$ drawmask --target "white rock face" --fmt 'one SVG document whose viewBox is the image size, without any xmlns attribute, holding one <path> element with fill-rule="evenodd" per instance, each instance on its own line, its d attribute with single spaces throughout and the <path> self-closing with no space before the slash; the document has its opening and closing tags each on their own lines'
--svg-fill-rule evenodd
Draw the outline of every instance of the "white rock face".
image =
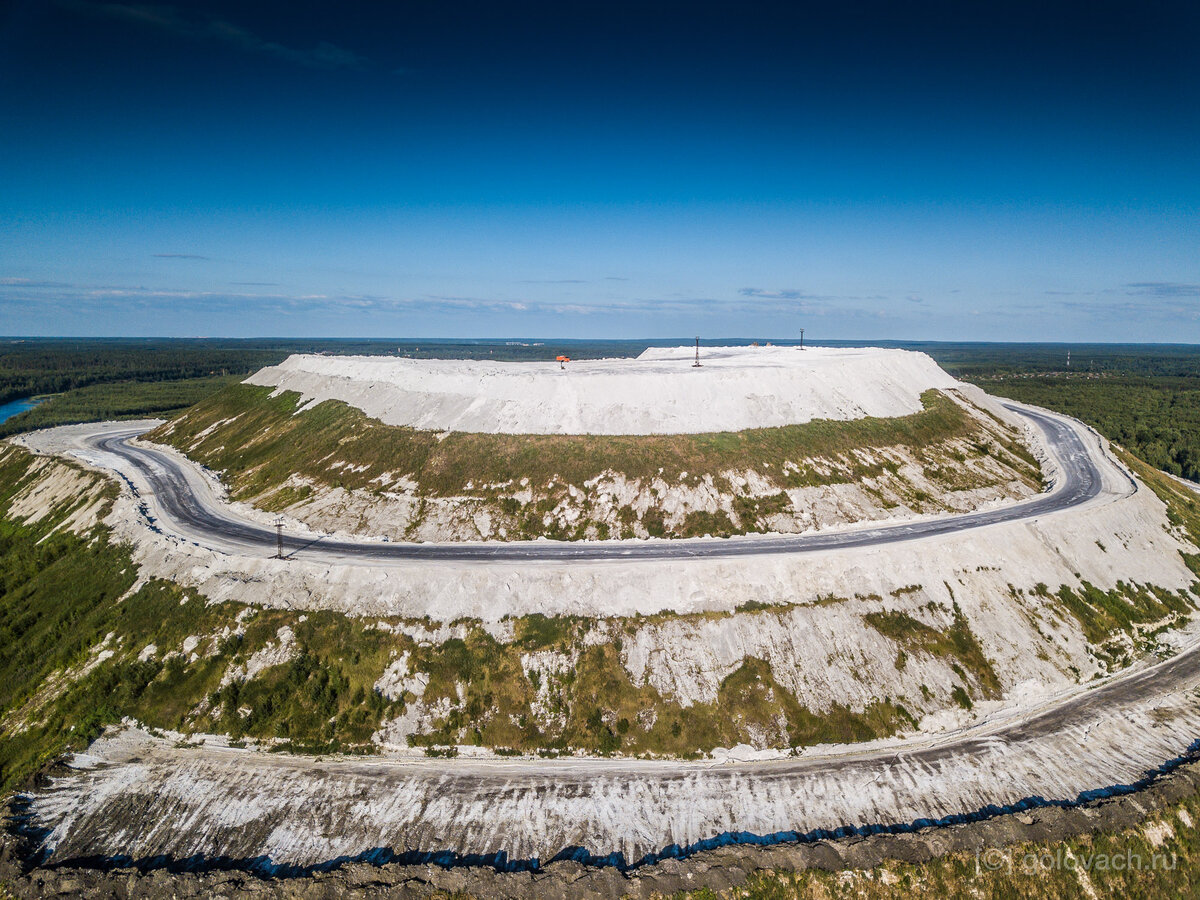
<svg viewBox="0 0 1200 900">
<path fill-rule="evenodd" d="M 233 681 L 241 681 L 250 680 L 265 669 L 289 662 L 298 655 L 298 651 L 293 630 L 286 625 L 279 628 L 277 632 L 278 643 L 270 642 L 251 656 L 245 666 L 231 666 L 223 676 L 221 684 L 223 686 Z"/>
<path fill-rule="evenodd" d="M 406 692 L 413 694 L 418 699 L 422 697 L 429 682 L 429 676 L 423 672 L 412 672 L 410 654 L 406 651 L 388 667 L 373 687 L 389 699 L 401 699 Z"/>
<path fill-rule="evenodd" d="M 898 349 L 755 347 L 702 348 L 700 368 L 693 368 L 694 348 L 651 348 L 637 358 L 569 362 L 564 370 L 555 362 L 510 362 L 298 355 L 253 374 L 246 382 L 300 393 L 306 402 L 338 399 L 385 423 L 425 430 L 520 434 L 664 434 L 730 431 L 803 423 L 815 419 L 848 419 L 898 416 L 919 412 L 921 392 L 958 386 L 928 355 Z"/>
<path fill-rule="evenodd" d="M 54 464 L 49 459 L 35 462 L 34 477 L 12 497 L 9 508 L 10 516 L 29 525 L 35 524 L 57 507 L 67 503 L 76 503 L 76 510 L 57 527 L 83 536 L 97 524 L 104 504 L 103 496 L 104 485 L 78 469 Z"/>
<path fill-rule="evenodd" d="M 609 760 L 437 760 L 310 758 L 209 747 L 189 750 L 132 730 L 106 735 L 73 760 L 73 773 L 54 778 L 32 798 L 32 824 L 49 830 L 45 845 L 60 860 L 93 855 L 253 858 L 265 854 L 275 863 L 310 865 L 380 847 L 465 853 L 507 851 L 511 859 L 550 858 L 565 847 L 581 846 L 596 854 L 621 852 L 629 862 L 673 844 L 687 846 L 731 830 L 759 834 L 896 823 L 968 813 L 1038 795 L 1049 800 L 1074 800 L 1082 791 L 1139 780 L 1151 769 L 1185 752 L 1200 726 L 1200 704 L 1194 692 L 1198 679 L 1194 653 L 1131 677 L 1131 691 L 1119 679 L 1039 713 L 927 742 L 910 739 L 873 745 L 811 748 L 798 758 L 725 765 L 705 762 Z"/>
</svg>

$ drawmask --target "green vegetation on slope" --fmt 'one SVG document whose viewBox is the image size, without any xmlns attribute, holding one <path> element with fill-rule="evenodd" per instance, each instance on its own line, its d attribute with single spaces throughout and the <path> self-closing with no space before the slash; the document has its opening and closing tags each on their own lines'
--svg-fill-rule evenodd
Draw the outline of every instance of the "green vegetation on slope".
<svg viewBox="0 0 1200 900">
<path fill-rule="evenodd" d="M 416 664 L 431 677 L 423 696 L 425 704 L 446 704 L 453 710 L 432 731 L 411 737 L 415 746 L 473 744 L 529 752 L 564 752 L 581 747 L 593 752 L 692 757 L 718 746 L 762 742 L 781 747 L 869 740 L 917 725 L 903 708 L 885 700 L 857 714 L 837 704 L 821 715 L 809 711 L 775 680 L 768 662 L 750 657 L 722 681 L 715 702 L 685 706 L 662 697 L 652 686 L 635 686 L 620 661 L 620 645 L 616 641 L 586 647 L 579 632 L 561 645 L 576 657 L 559 671 L 542 671 L 527 679 L 522 672 L 519 644 L 500 644 L 480 629 L 473 629 L 465 640 L 451 640 L 436 648 L 414 650 Z"/>
<path fill-rule="evenodd" d="M 781 466 L 786 460 L 841 455 L 853 450 L 897 446 L 920 448 L 969 433 L 973 423 L 959 406 L 934 390 L 924 394 L 925 411 L 896 419 L 865 419 L 837 422 L 820 420 L 800 425 L 725 433 L 686 435 L 515 435 L 454 432 L 447 435 L 384 424 L 339 401 L 326 401 L 296 416 L 300 396 L 289 391 L 271 398 L 272 388 L 237 384 L 206 400 L 147 437 L 169 443 L 211 467 L 229 473 L 238 496 L 254 496 L 296 474 L 348 488 L 372 489 L 384 473 L 410 474 L 430 496 L 455 496 L 485 492 L 481 486 L 528 478 L 533 483 L 545 483 L 556 477 L 577 486 L 612 469 L 631 479 L 661 477 L 676 482 L 683 472 L 696 478 L 730 469 L 760 468 L 766 463 Z M 786 475 L 789 487 L 825 482 L 826 476 L 811 470 Z M 330 461 L 351 462 L 357 471 L 329 470 Z M 217 422 L 224 423 L 200 438 L 201 433 Z"/>
<path fill-rule="evenodd" d="M 821 714 L 805 709 L 776 681 L 767 662 L 750 658 L 724 680 L 716 701 L 684 707 L 648 686 L 634 686 L 621 661 L 621 641 L 649 619 L 611 620 L 617 634 L 610 641 L 589 647 L 584 637 L 593 624 L 584 619 L 529 616 L 513 620 L 513 640 L 498 642 L 477 621 L 456 624 L 463 636 L 431 642 L 409 636 L 432 623 L 358 620 L 334 612 L 257 609 L 234 602 L 209 604 L 195 592 L 156 578 L 140 584 L 127 547 L 113 546 L 103 525 L 81 535 L 60 527 L 83 502 L 72 496 L 36 522 L 20 523 L 8 514 L 12 498 L 59 467 L 99 480 L 65 462 L 40 459 L 15 446 L 0 449 L 0 771 L 0 794 L 18 786 L 67 749 L 81 749 L 106 726 L 128 716 L 152 728 L 259 739 L 302 752 L 372 752 L 371 734 L 419 701 L 427 725 L 411 742 L 428 747 L 473 743 L 509 751 L 696 755 L 718 746 L 765 740 L 778 747 L 881 737 L 915 724 L 904 707 L 885 700 L 857 713 L 837 705 Z M 389 665 L 408 654 L 408 670 L 428 678 L 423 695 L 389 700 L 374 688 Z M 288 630 L 291 649 L 245 677 L 255 655 L 280 647 Z M 523 655 L 552 652 L 563 662 L 542 669 L 523 666 Z M 110 503 L 116 486 L 106 485 L 104 503 Z"/>
<path fill-rule="evenodd" d="M 952 624 L 944 629 L 936 629 L 920 621 L 903 611 L 882 611 L 865 614 L 864 620 L 882 634 L 896 642 L 906 654 L 921 653 L 957 660 L 952 665 L 956 673 L 965 680 L 966 672 L 970 672 L 985 699 L 998 699 L 1001 695 L 1000 682 L 961 610 L 955 602 Z M 930 611 L 944 615 L 946 611 L 943 606 Z M 902 667 L 898 657 L 897 668 Z"/>
<path fill-rule="evenodd" d="M 307 658 L 287 673 L 288 689 L 272 693 L 257 682 L 248 692 L 263 694 L 248 722 L 235 714 L 220 730 L 269 736 L 284 733 L 300 749 L 322 749 L 365 742 L 390 704 L 371 691 L 383 661 L 359 666 L 371 641 L 362 625 L 333 614 L 312 613 L 304 623 L 296 613 L 257 612 L 237 604 L 208 605 L 192 591 L 152 578 L 133 592 L 137 571 L 126 548 L 110 545 L 106 529 L 98 526 L 82 537 L 59 527 L 78 506 L 70 500 L 34 524 L 21 524 L 6 516 L 0 520 L 0 791 L 8 792 L 66 749 L 84 747 L 105 726 L 130 715 L 154 727 L 192 730 L 215 721 L 206 710 L 227 668 L 264 644 L 280 625 L 288 622 L 306 642 Z M 34 458 L 15 447 L 0 447 L 0 510 L 36 476 Z M 190 635 L 209 637 L 194 659 L 180 649 Z M 165 652 L 142 654 L 151 643 Z M 246 622 L 237 628 L 239 613 Z"/>
<path fill-rule="evenodd" d="M 382 424 L 343 402 L 327 401 L 297 413 L 300 397 L 291 391 L 272 396 L 272 388 L 236 384 L 203 401 L 147 436 L 171 444 L 224 476 L 234 497 L 276 511 L 308 497 L 311 484 L 295 485 L 296 476 L 309 483 L 378 494 L 403 475 L 418 483 L 421 497 L 466 497 L 486 502 L 493 518 L 507 523 L 511 537 L 547 536 L 558 539 L 633 536 L 635 523 L 652 537 L 723 535 L 763 530 L 772 517 L 792 508 L 786 489 L 852 482 L 898 472 L 899 465 L 884 456 L 867 463 L 856 452 L 897 449 L 924 467 L 925 476 L 953 491 L 1021 478 L 1033 486 L 1041 482 L 1035 460 L 1011 432 L 993 422 L 986 431 L 977 419 L 943 393 L 930 390 L 921 395 L 925 409 L 909 416 L 838 421 L 819 420 L 799 425 L 710 434 L 608 436 L 436 433 Z M 661 508 L 619 507 L 611 523 L 592 524 L 607 514 L 594 506 L 588 483 L 614 471 L 626 479 L 701 488 L 709 478 L 717 489 L 736 494 L 725 473 L 752 471 L 778 492 L 759 496 L 738 495 L 730 512 L 694 511 L 672 525 Z M 968 454 L 992 457 L 1001 475 L 990 475 L 963 466 Z M 935 501 L 897 477 L 896 487 L 916 509 Z M 582 516 L 573 520 L 558 519 L 552 511 L 582 495 Z M 523 501 L 514 496 L 527 489 L 533 496 Z M 946 447 L 953 440 L 966 449 Z"/>
<path fill-rule="evenodd" d="M 1176 627 L 1187 622 L 1194 605 L 1184 592 L 1177 594 L 1155 587 L 1139 588 L 1120 581 L 1112 591 L 1104 591 L 1085 581 L 1077 591 L 1064 585 L 1059 588 L 1057 596 L 1062 606 L 1078 620 L 1089 643 L 1110 653 L 1110 666 L 1123 666 L 1130 662 L 1123 646 L 1109 647 L 1110 639 L 1116 635 L 1124 635 L 1134 639 L 1135 646 L 1143 644 L 1140 626 L 1169 622 Z"/>
<path fill-rule="evenodd" d="M 1169 523 L 1180 532 L 1183 537 L 1194 545 L 1200 546 L 1200 496 L 1195 489 L 1181 483 L 1139 460 L 1128 452 L 1118 449 L 1117 454 L 1166 505 Z M 1195 575 L 1200 576 L 1200 554 L 1182 553 L 1184 561 Z"/>
<path fill-rule="evenodd" d="M 1195 489 L 1168 476 L 1129 453 L 1118 448 L 1117 455 L 1166 505 L 1169 523 L 1179 529 L 1191 543 L 1200 546 L 1200 496 Z"/>
</svg>

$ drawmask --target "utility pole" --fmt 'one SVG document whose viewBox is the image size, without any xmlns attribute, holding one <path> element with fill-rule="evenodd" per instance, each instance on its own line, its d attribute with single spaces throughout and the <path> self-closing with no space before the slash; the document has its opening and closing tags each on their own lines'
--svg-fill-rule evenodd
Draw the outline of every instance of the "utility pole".
<svg viewBox="0 0 1200 900">
<path fill-rule="evenodd" d="M 804 346 L 803 339 L 804 341 L 804 329 L 802 328 L 798 330 L 800 330 L 800 349 L 803 350 Z"/>
<path fill-rule="evenodd" d="M 284 559 L 283 544 L 283 521 L 282 517 L 278 517 L 274 522 L 277 533 L 277 551 L 275 559 Z"/>
<path fill-rule="evenodd" d="M 700 339 L 698 335 L 695 340 L 696 341 L 695 360 L 693 367 L 701 367 L 699 356 Z"/>
</svg>

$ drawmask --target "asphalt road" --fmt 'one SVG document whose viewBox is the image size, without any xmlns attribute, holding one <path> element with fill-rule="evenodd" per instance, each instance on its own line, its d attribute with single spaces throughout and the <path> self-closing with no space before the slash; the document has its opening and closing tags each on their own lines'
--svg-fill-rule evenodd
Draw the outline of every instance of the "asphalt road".
<svg viewBox="0 0 1200 900">
<path fill-rule="evenodd" d="M 1042 429 L 1062 471 L 1062 481 L 1052 492 L 1000 508 L 871 528 L 792 535 L 759 535 L 725 539 L 588 542 L 537 541 L 474 543 L 416 543 L 322 538 L 284 533 L 284 553 L 292 558 L 314 548 L 356 561 L 432 560 L 441 561 L 577 561 L 717 558 L 769 554 L 791 554 L 838 549 L 876 546 L 967 530 L 1007 522 L 1030 519 L 1085 503 L 1100 494 L 1104 477 L 1077 431 L 1062 417 L 1010 406 Z M 214 500 L 197 493 L 182 470 L 184 464 L 168 454 L 130 443 L 136 432 L 108 432 L 86 439 L 88 447 L 121 457 L 137 469 L 154 494 L 166 529 L 203 545 L 208 540 L 221 549 L 234 545 L 257 556 L 275 550 L 277 535 L 273 528 L 236 518 Z"/>
</svg>

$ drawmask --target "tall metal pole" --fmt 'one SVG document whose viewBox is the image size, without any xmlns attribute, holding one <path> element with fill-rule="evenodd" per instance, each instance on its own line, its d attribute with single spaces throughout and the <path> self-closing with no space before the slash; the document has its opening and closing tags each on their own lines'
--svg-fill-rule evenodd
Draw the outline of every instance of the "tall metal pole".
<svg viewBox="0 0 1200 900">
<path fill-rule="evenodd" d="M 692 367 L 701 367 L 699 356 L 700 339 L 698 335 L 695 340 L 696 340 L 695 361 Z"/>
<path fill-rule="evenodd" d="M 803 350 L 804 348 L 804 330 L 802 327 L 800 330 L 800 349 Z"/>
</svg>

